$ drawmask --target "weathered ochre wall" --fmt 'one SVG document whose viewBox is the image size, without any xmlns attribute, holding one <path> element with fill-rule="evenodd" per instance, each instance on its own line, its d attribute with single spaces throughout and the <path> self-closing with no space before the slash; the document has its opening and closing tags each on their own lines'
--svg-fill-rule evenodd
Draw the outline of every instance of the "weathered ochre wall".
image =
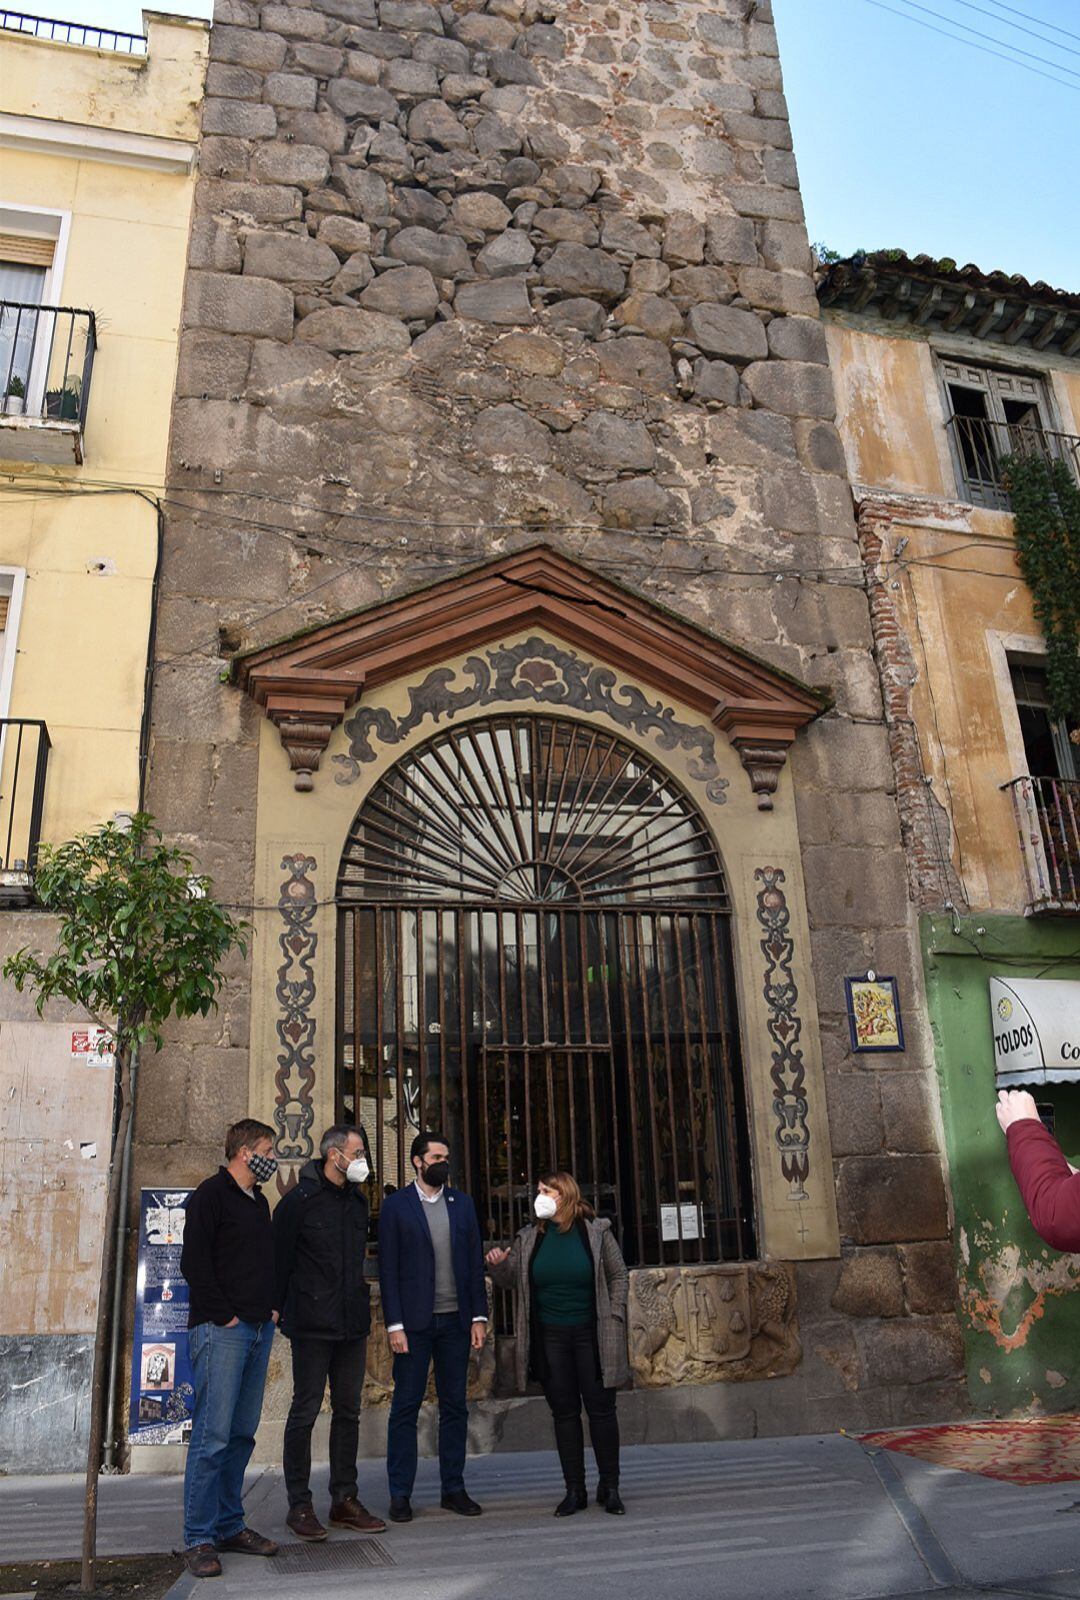
<svg viewBox="0 0 1080 1600">
<path fill-rule="evenodd" d="M 936 386 L 929 348 L 919 340 L 873 336 L 828 319 L 825 329 L 837 401 L 837 418 L 852 482 L 926 494 L 949 494 L 948 453 L 943 434 L 944 410 Z"/>
<path fill-rule="evenodd" d="M 1031 594 L 1019 575 L 1009 513 L 971 505 L 961 499 L 945 429 L 946 414 L 931 343 L 911 330 L 862 326 L 830 316 L 825 323 L 845 455 L 857 497 L 863 553 L 876 583 L 878 661 L 892 696 L 893 722 L 906 721 L 919 744 L 912 771 L 899 773 L 902 804 L 906 778 L 911 789 L 909 862 L 921 903 L 930 908 L 956 898 L 976 910 L 1023 911 L 1027 890 L 1010 795 L 1001 787 L 1027 772 L 1006 652 L 1042 650 Z M 1080 411 L 1080 363 L 988 345 L 979 350 L 969 338 L 968 358 L 992 365 L 1041 369 L 1061 432 L 1075 432 Z"/>
<path fill-rule="evenodd" d="M 918 520 L 899 515 L 892 524 L 893 549 L 901 538 L 909 539 L 898 564 L 892 596 L 918 675 L 911 692 L 911 713 L 920 737 L 924 770 L 935 795 L 951 813 L 951 831 L 946 820 L 941 836 L 970 907 L 1022 912 L 1026 897 L 1024 873 L 1010 796 L 1001 786 L 1026 772 L 1016 710 L 1004 657 L 1004 639 L 1037 647 L 1041 633 L 1034 619 L 1031 594 L 1017 574 L 1010 519 L 999 513 L 968 508 L 962 517 Z"/>
</svg>

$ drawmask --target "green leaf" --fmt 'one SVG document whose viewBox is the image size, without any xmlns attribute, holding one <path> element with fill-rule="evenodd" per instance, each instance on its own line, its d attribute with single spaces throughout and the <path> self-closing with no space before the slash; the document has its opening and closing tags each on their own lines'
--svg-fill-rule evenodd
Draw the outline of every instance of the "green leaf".
<svg viewBox="0 0 1080 1600">
<path fill-rule="evenodd" d="M 1001 464 L 1014 520 L 1014 534 L 1021 574 L 1032 593 L 1036 617 L 1047 644 L 1047 684 L 1052 716 L 1070 721 L 1080 718 L 1080 492 L 1067 465 L 1033 452 L 1003 457 Z"/>
<path fill-rule="evenodd" d="M 20 992 L 30 987 L 39 1013 L 51 998 L 63 999 L 115 1027 L 118 1050 L 147 1039 L 160 1048 L 162 1027 L 171 1015 L 187 1016 L 212 1010 L 223 982 L 219 968 L 234 947 L 246 955 L 248 926 L 213 901 L 213 886 L 186 851 L 165 844 L 151 816 L 140 812 L 125 831 L 111 823 L 56 846 L 41 847 L 36 872 L 39 903 L 58 919 L 55 947 L 49 956 L 23 948 L 4 961 L 3 974 Z M 197 875 L 206 888 L 206 899 L 191 900 L 188 880 Z"/>
</svg>

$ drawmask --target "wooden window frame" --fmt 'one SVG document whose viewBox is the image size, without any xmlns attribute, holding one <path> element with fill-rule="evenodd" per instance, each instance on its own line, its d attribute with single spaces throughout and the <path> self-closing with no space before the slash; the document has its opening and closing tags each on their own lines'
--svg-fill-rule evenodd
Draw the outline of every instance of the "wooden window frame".
<svg viewBox="0 0 1080 1600">
<path fill-rule="evenodd" d="M 1050 385 L 1045 374 L 1018 367 L 1014 368 L 982 360 L 970 360 L 936 349 L 934 357 L 947 423 L 956 415 L 950 390 L 953 385 L 974 390 L 985 395 L 987 402 L 987 422 L 996 428 L 1009 426 L 1003 405 L 1006 399 L 1025 400 L 1037 406 L 1040 431 L 1052 433 L 1060 431 Z M 992 494 L 969 476 L 954 428 L 948 428 L 950 457 L 952 461 L 957 497 L 968 503 L 1008 512 L 1008 500 L 1004 492 Z M 1011 395 L 1005 392 L 1009 384 L 1016 387 Z"/>
</svg>

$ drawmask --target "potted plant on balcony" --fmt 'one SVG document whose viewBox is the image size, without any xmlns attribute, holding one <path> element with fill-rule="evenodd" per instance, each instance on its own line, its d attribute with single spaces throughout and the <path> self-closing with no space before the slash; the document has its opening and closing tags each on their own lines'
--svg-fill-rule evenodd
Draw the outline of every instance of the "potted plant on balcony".
<svg viewBox="0 0 1080 1600">
<path fill-rule="evenodd" d="M 21 415 L 25 408 L 25 380 L 17 374 L 13 374 L 8 381 L 7 392 L 4 398 L 4 412 L 13 415 Z"/>
<path fill-rule="evenodd" d="M 76 376 L 66 378 L 62 388 L 46 390 L 46 415 L 53 420 L 78 421 L 80 412 L 81 379 Z"/>
</svg>

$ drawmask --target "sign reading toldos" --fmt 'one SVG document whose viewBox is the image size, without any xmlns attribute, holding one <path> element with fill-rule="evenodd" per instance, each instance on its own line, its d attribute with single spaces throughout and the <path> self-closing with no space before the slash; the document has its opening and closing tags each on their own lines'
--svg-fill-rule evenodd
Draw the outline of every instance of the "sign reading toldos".
<svg viewBox="0 0 1080 1600">
<path fill-rule="evenodd" d="M 1080 1081 L 1080 981 L 990 977 L 989 984 L 997 1086 L 1006 1087 Z"/>
</svg>

